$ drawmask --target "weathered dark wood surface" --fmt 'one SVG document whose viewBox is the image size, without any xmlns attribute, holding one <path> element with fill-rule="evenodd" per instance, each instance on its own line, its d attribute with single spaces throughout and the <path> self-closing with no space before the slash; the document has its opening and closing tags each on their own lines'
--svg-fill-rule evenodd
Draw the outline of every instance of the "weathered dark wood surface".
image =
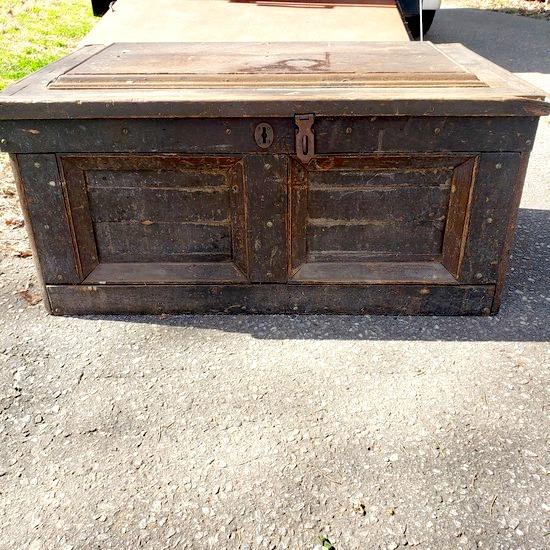
<svg viewBox="0 0 550 550">
<path fill-rule="evenodd" d="M 470 212 L 473 196 L 473 189 L 479 157 L 472 157 L 455 167 L 451 181 L 451 193 L 446 216 L 446 223 L 441 251 L 442 255 L 441 261 L 444 266 L 456 279 L 460 275 L 470 220 Z"/>
<path fill-rule="evenodd" d="M 220 119 L 106 120 L 50 120 L 0 121 L 0 136 L 4 140 L 0 147 L 9 152 L 117 153 L 132 152 L 138 153 L 237 154 L 262 152 L 255 141 L 254 134 L 256 126 L 267 120 L 259 118 L 224 118 Z M 537 117 L 418 117 L 401 116 L 397 117 L 315 117 L 316 154 L 358 154 L 368 152 L 466 152 L 531 151 L 538 122 Z M 295 154 L 295 127 L 293 118 L 273 118 L 268 120 L 274 131 L 274 142 L 266 152 L 273 154 Z"/>
<path fill-rule="evenodd" d="M 179 263 L 145 262 L 102 263 L 82 282 L 86 284 L 139 284 L 207 283 L 243 283 L 248 281 L 239 268 L 232 262 L 183 262 Z"/>
<path fill-rule="evenodd" d="M 248 249 L 249 277 L 252 282 L 286 282 L 287 278 L 287 187 L 288 157 L 280 155 L 250 155 L 245 158 L 245 183 L 247 192 L 246 223 L 248 235 Z"/>
<path fill-rule="evenodd" d="M 20 195 L 22 206 L 26 211 L 30 222 L 29 229 L 32 233 L 40 264 L 43 279 L 46 284 L 76 284 L 82 280 L 82 271 L 73 241 L 73 234 L 65 205 L 61 179 L 59 174 L 56 156 L 52 154 L 41 154 L 37 155 L 17 155 L 15 159 L 22 184 L 20 188 Z"/>
<path fill-rule="evenodd" d="M 481 155 L 471 203 L 471 217 L 464 252 L 463 265 L 458 278 L 460 282 L 479 283 L 485 284 L 497 282 L 499 265 L 503 248 L 507 237 L 508 227 L 511 222 L 511 209 L 516 197 L 516 187 L 523 184 L 523 179 L 518 178 L 522 160 L 521 153 L 485 153 Z"/>
<path fill-rule="evenodd" d="M 136 43 L 111 44 L 85 61 L 61 74 L 47 86 L 52 90 L 124 89 L 129 90 L 156 89 L 224 88 L 299 87 L 379 88 L 450 87 L 489 87 L 472 73 L 439 52 L 434 45 L 415 43 L 372 43 L 368 46 L 347 42 L 321 48 L 315 43 L 258 44 L 249 49 L 245 45 L 236 43 L 215 44 L 205 48 L 203 44 L 161 43 L 154 44 Z"/>
<path fill-rule="evenodd" d="M 489 315 L 495 286 L 370 285 L 366 286 L 334 285 L 297 285 L 259 284 L 250 285 L 110 285 L 48 286 L 53 314 L 81 315 L 90 313 L 109 314 L 216 313 L 279 313 L 382 314 Z"/>
<path fill-rule="evenodd" d="M 16 186 L 28 236 L 30 245 L 32 252 L 33 261 L 37 272 L 38 283 L 43 295 L 43 302 L 46 310 L 51 313 L 50 305 L 44 279 L 45 275 L 39 255 L 36 240 L 32 226 L 30 209 L 27 203 L 27 194 L 24 187 L 24 183 L 21 176 L 19 164 L 17 160 L 17 156 L 12 154 L 10 157 L 10 162 Z"/>
<path fill-rule="evenodd" d="M 470 204 L 478 156 L 417 154 L 412 155 L 374 155 L 316 158 L 305 167 L 297 161 L 292 164 L 290 203 L 291 272 L 294 280 L 316 282 L 377 282 L 390 281 L 404 283 L 431 281 L 455 284 L 460 275 L 470 220 Z"/>
</svg>

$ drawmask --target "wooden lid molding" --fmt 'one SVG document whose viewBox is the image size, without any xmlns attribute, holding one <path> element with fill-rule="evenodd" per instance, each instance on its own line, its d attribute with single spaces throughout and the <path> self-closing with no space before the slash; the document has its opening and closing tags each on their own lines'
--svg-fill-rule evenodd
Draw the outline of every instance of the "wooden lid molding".
<svg viewBox="0 0 550 550">
<path fill-rule="evenodd" d="M 97 118 L 291 116 L 298 112 L 312 112 L 319 116 L 538 116 L 550 113 L 549 106 L 543 101 L 544 93 L 458 44 L 434 45 L 428 42 L 344 43 L 297 43 L 124 43 L 85 47 L 13 85 L 0 94 L 0 119 Z"/>
</svg>

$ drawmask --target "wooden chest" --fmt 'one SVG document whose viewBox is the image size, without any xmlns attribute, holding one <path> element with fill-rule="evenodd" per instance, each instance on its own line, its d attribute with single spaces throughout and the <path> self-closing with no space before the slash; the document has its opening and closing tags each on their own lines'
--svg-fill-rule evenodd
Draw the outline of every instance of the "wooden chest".
<svg viewBox="0 0 550 550">
<path fill-rule="evenodd" d="M 11 155 L 47 304 L 53 314 L 215 312 L 486 314 L 497 312 L 525 173 L 539 117 L 549 112 L 542 93 L 459 45 L 434 45 L 427 43 L 165 44 L 118 44 L 86 47 L 9 88 L 0 97 L 0 146 Z"/>
</svg>

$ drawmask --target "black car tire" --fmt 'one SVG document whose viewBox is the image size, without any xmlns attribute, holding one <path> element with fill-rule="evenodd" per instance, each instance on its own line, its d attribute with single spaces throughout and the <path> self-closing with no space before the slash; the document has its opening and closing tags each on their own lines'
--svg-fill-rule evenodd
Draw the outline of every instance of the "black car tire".
<svg viewBox="0 0 550 550">
<path fill-rule="evenodd" d="M 108 10 L 110 5 L 113 1 L 114 0 L 92 0 L 92 4 L 93 12 L 94 16 L 103 16 Z"/>
<path fill-rule="evenodd" d="M 420 17 L 417 13 L 417 15 L 407 16 L 405 17 L 408 28 L 410 33 L 414 39 L 418 39 L 420 36 Z M 423 10 L 423 30 L 424 36 L 428 32 L 433 22 L 436 10 Z"/>
</svg>

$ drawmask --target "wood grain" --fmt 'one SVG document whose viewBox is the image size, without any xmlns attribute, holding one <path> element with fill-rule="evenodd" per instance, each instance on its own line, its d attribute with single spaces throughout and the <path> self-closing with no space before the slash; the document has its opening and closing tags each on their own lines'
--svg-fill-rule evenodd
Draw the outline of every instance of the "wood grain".
<svg viewBox="0 0 550 550">
<path fill-rule="evenodd" d="M 123 263 L 102 263 L 85 279 L 84 284 L 159 284 L 204 283 L 231 283 L 246 282 L 246 279 L 238 268 L 231 262 L 220 262 L 168 263 L 163 262 L 145 263 L 127 262 Z"/>
<path fill-rule="evenodd" d="M 79 282 L 84 278 L 81 265 L 75 247 L 73 234 L 65 205 L 65 198 L 63 193 L 62 184 L 55 155 L 49 154 L 40 154 L 36 155 L 17 155 L 16 159 L 19 167 L 19 172 L 23 185 L 21 189 L 24 194 L 21 201 L 27 210 L 31 229 L 39 258 L 43 279 L 46 284 L 74 284 Z"/>
<path fill-rule="evenodd" d="M 344 284 L 356 283 L 371 284 L 435 284 L 452 285 L 457 284 L 456 280 L 445 268 L 440 262 L 433 261 L 429 262 L 396 262 L 386 261 L 384 262 L 347 262 L 343 263 L 327 262 L 306 263 L 294 274 L 293 281 L 304 283 L 321 283 Z"/>
<path fill-rule="evenodd" d="M 12 170 L 18 194 L 20 204 L 30 245 L 33 260 L 37 273 L 38 282 L 42 295 L 45 308 L 48 313 L 51 313 L 51 309 L 48 296 L 45 285 L 41 259 L 39 255 L 36 241 L 32 226 L 29 208 L 27 202 L 27 196 L 25 190 L 25 185 L 20 172 L 18 160 L 16 155 L 9 155 Z"/>
<path fill-rule="evenodd" d="M 248 155 L 244 161 L 247 201 L 247 217 L 249 273 L 251 282 L 286 282 L 287 276 L 287 218 L 287 201 L 288 157 L 280 155 Z"/>
<path fill-rule="evenodd" d="M 341 223 L 315 223 L 315 220 L 310 220 L 307 227 L 307 242 L 308 250 L 312 252 L 325 251 L 360 251 L 376 255 L 385 253 L 430 254 L 438 254 L 441 250 L 444 228 L 442 222 L 436 222 L 421 224 L 413 222 L 385 223 Z"/>
<path fill-rule="evenodd" d="M 81 279 L 85 278 L 99 263 L 99 255 L 94 232 L 93 221 L 90 215 L 90 202 L 85 179 L 82 172 L 74 162 L 63 162 L 57 157 L 59 168 L 62 175 L 66 199 L 67 215 L 70 221 L 80 270 Z"/>
<path fill-rule="evenodd" d="M 229 214 L 229 191 L 227 186 L 212 188 L 206 191 L 202 188 L 193 190 L 172 188 L 162 189 L 150 187 L 134 188 L 104 188 L 87 186 L 93 222 L 118 221 L 139 221 L 143 223 L 170 222 L 228 222 Z"/>
<path fill-rule="evenodd" d="M 388 281 L 420 281 L 429 276 L 429 270 L 418 274 L 418 265 L 436 270 L 447 283 L 455 280 L 441 263 L 444 234 L 448 216 L 452 182 L 456 179 L 455 169 L 468 161 L 468 157 L 457 155 L 380 155 L 317 157 L 305 167 L 298 163 L 292 163 L 290 207 L 291 219 L 291 248 L 293 252 L 290 271 L 294 280 L 306 275 L 316 280 L 311 273 L 330 273 L 330 281 L 345 281 L 346 274 L 357 279 L 360 274 L 366 284 L 370 279 L 370 265 L 386 263 Z M 382 273 L 377 266 L 375 280 L 379 281 Z M 325 265 L 322 269 L 316 267 L 317 262 Z M 411 271 L 407 277 L 407 265 Z M 330 262 L 334 267 L 329 270 Z"/>
<path fill-rule="evenodd" d="M 236 314 L 245 313 L 341 314 L 470 315 L 488 314 L 493 297 L 495 286 L 387 285 L 288 285 L 272 284 L 250 285 L 100 285 L 48 286 L 47 290 L 54 315 L 83 315 L 93 311 L 98 314 L 218 313 Z"/>
<path fill-rule="evenodd" d="M 497 282 L 502 251 L 506 241 L 511 210 L 517 199 L 517 188 L 522 161 L 522 153 L 483 153 L 480 157 L 476 180 L 474 186 L 470 218 L 464 253 L 463 263 L 459 275 L 459 281 L 464 282 L 485 284 Z"/>
<path fill-rule="evenodd" d="M 421 185 L 399 186 L 359 187 L 330 189 L 309 188 L 308 209 L 310 220 L 317 225 L 322 224 L 324 219 L 328 223 L 354 221 L 367 224 L 377 222 L 381 224 L 424 223 L 441 221 L 445 219 L 450 191 L 450 185 L 437 186 L 427 186 Z"/>
<path fill-rule="evenodd" d="M 189 155 L 205 154 L 214 155 L 238 155 L 261 152 L 253 136 L 256 126 L 266 120 L 242 115 L 235 119 L 220 112 L 220 118 L 189 119 L 118 119 L 88 120 L 83 124 L 77 120 L 49 120 L 0 121 L 0 149 L 9 152 L 42 152 L 61 151 L 65 153 L 173 153 Z M 534 117 L 470 117 L 462 116 L 446 117 L 424 116 L 371 117 L 345 116 L 325 117 L 316 114 L 315 128 L 316 154 L 329 156 L 374 153 L 401 153 L 420 152 L 425 153 L 523 151 L 531 151 L 538 120 Z M 274 154 L 295 154 L 295 127 L 293 118 L 270 118 L 269 123 L 274 129 L 274 141 L 268 152 Z"/>
<path fill-rule="evenodd" d="M 228 224 L 198 224 L 162 222 L 156 222 L 150 225 L 145 225 L 139 222 L 133 223 L 111 222 L 95 222 L 94 227 L 100 262 L 167 262 L 186 261 L 199 255 L 231 258 L 231 243 L 230 230 Z"/>
<path fill-rule="evenodd" d="M 471 206 L 472 206 L 473 187 L 476 175 L 478 157 L 473 157 L 455 168 L 451 184 L 451 192 L 443 243 L 442 258 L 442 263 L 454 277 L 459 278 L 461 269 L 469 226 Z"/>
<path fill-rule="evenodd" d="M 97 170 L 89 169 L 86 174 L 87 188 L 127 188 L 144 187 L 158 189 L 176 189 L 221 187 L 226 184 L 224 172 L 207 172 L 203 170 L 177 169 L 176 165 L 169 167 L 165 166 L 155 169 L 144 169 L 138 167 L 134 170 L 113 170 L 101 169 Z"/>
</svg>

